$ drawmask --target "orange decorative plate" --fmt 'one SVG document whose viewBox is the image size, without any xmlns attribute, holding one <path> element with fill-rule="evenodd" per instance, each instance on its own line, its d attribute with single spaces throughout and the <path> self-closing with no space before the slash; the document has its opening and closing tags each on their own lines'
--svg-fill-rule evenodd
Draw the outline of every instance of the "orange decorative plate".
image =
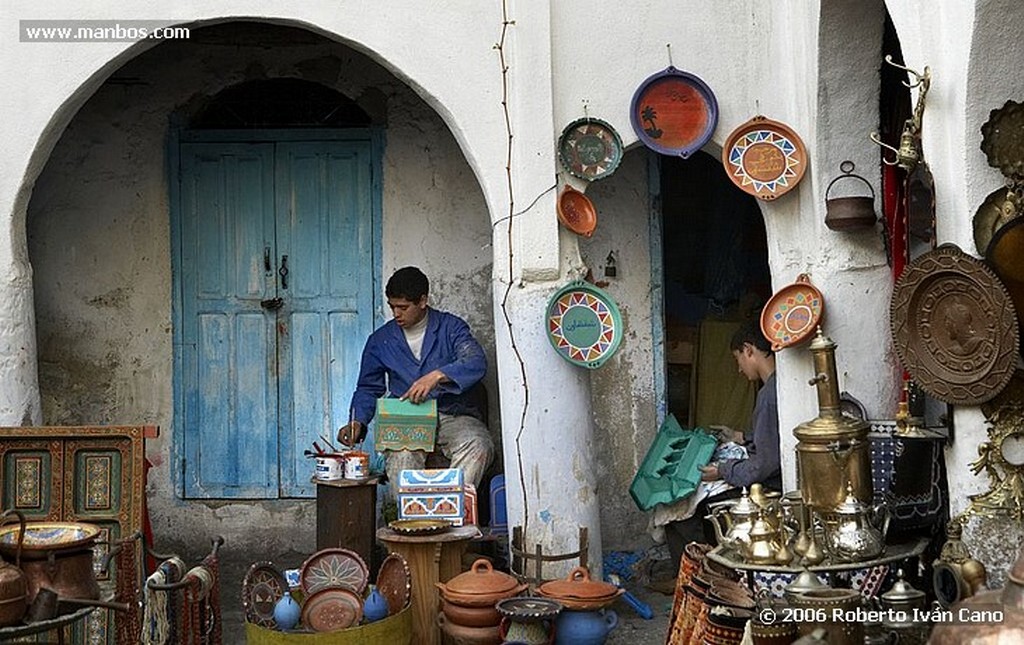
<svg viewBox="0 0 1024 645">
<path fill-rule="evenodd" d="M 302 623 L 308 628 L 317 632 L 329 632 L 344 629 L 359 623 L 362 618 L 363 610 L 362 601 L 359 595 L 349 589 L 339 588 L 331 588 L 318 591 L 304 601 L 301 616 Z"/>
<path fill-rule="evenodd" d="M 824 302 L 820 291 L 810 283 L 808 274 L 800 274 L 795 283 L 786 286 L 775 293 L 762 310 L 760 322 L 763 335 L 772 343 L 773 351 L 796 345 L 812 335 L 821 320 L 824 310 Z"/>
<path fill-rule="evenodd" d="M 581 192 L 576 190 L 567 184 L 557 202 L 557 212 L 560 222 L 570 230 L 586 237 L 590 237 L 596 227 L 597 219 L 596 211 L 591 201 Z"/>
<path fill-rule="evenodd" d="M 772 200 L 793 189 L 806 173 L 808 159 L 805 147 L 799 136 L 787 126 L 762 116 L 756 116 L 734 130 L 727 140 L 722 152 L 723 162 L 730 180 L 742 190 L 763 200 Z"/>
<path fill-rule="evenodd" d="M 368 567 L 358 553 L 344 548 L 328 548 L 319 551 L 308 558 L 301 567 L 300 580 L 303 591 L 309 596 L 323 589 L 336 588 L 348 588 L 359 594 L 363 593 L 369 578 Z"/>
</svg>

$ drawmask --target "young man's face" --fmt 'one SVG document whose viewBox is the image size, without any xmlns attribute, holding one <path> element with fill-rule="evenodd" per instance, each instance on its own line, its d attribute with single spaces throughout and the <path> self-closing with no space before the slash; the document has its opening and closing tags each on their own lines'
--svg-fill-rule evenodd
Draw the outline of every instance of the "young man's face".
<svg viewBox="0 0 1024 645">
<path fill-rule="evenodd" d="M 736 361 L 738 367 L 738 371 L 751 381 L 759 380 L 759 376 L 754 358 L 754 352 L 757 351 L 755 347 L 749 343 L 744 343 L 742 350 L 733 350 L 732 353 Z"/>
<path fill-rule="evenodd" d="M 387 301 L 396 322 L 402 329 L 411 327 L 422 320 L 426 314 L 427 308 L 427 296 L 423 295 L 418 301 L 414 302 L 402 297 L 388 298 Z"/>
</svg>

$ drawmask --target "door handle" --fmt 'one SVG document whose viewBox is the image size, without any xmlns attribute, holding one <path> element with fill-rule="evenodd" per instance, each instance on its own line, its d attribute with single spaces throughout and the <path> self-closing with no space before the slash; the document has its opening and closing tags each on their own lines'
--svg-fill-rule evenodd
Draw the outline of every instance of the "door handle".
<svg viewBox="0 0 1024 645">
<path fill-rule="evenodd" d="M 261 300 L 260 304 L 263 308 L 268 310 L 275 311 L 282 307 L 284 302 L 282 298 L 277 297 L 275 298 Z"/>
<path fill-rule="evenodd" d="M 287 279 L 289 271 L 287 267 L 288 255 L 283 255 L 281 261 L 281 266 L 278 272 L 281 278 L 281 289 L 287 289 Z"/>
</svg>

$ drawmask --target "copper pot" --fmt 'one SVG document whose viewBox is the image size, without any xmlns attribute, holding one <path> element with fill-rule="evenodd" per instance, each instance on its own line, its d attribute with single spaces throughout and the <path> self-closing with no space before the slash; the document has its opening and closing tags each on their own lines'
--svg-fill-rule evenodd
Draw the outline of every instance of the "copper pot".
<svg viewBox="0 0 1024 645">
<path fill-rule="evenodd" d="M 28 589 L 27 603 L 31 604 L 40 588 L 47 587 L 56 592 L 60 597 L 78 599 L 99 599 L 100 590 L 93 571 L 93 549 L 85 549 L 66 552 L 54 550 L 49 551 L 44 559 L 24 560 L 21 567 L 27 577 Z"/>
<path fill-rule="evenodd" d="M 26 611 L 28 604 L 27 594 L 28 584 L 28 579 L 20 567 L 25 525 L 25 516 L 19 511 L 13 509 L 4 512 L 0 517 L 0 526 L 6 521 L 7 517 L 13 514 L 20 519 L 20 530 L 17 543 L 16 556 L 14 565 L 0 561 L 0 627 L 12 625 L 20 622 Z"/>
</svg>

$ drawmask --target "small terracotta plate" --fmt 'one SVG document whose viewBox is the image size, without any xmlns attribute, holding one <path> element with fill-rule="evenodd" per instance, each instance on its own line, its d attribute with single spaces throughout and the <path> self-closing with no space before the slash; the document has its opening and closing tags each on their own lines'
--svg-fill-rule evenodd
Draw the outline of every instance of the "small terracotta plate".
<svg viewBox="0 0 1024 645">
<path fill-rule="evenodd" d="M 243 580 L 242 589 L 242 602 L 245 612 L 245 617 L 247 622 L 271 629 L 276 629 L 276 622 L 273 615 L 276 603 L 280 600 L 288 586 L 284 577 L 270 562 L 262 561 L 252 564 Z"/>
<path fill-rule="evenodd" d="M 572 175 L 589 181 L 603 178 L 613 173 L 621 161 L 623 154 L 623 144 L 617 132 L 607 123 L 598 119 L 584 118 L 573 122 L 566 127 L 559 140 L 559 157 L 562 164 Z"/>
<path fill-rule="evenodd" d="M 362 601 L 359 595 L 349 589 L 341 588 L 330 588 L 321 590 L 306 598 L 302 608 L 301 619 L 303 624 L 308 628 L 317 632 L 329 632 L 344 629 L 359 623 L 362 618 L 363 610 Z"/>
<path fill-rule="evenodd" d="M 773 351 L 798 344 L 811 336 L 820 323 L 824 310 L 824 302 L 821 292 L 811 283 L 807 274 L 800 274 L 795 283 L 786 286 L 775 293 L 762 310 L 760 321 L 761 329 L 766 339 L 771 342 Z"/>
<path fill-rule="evenodd" d="M 367 584 L 369 576 L 368 567 L 360 556 L 353 551 L 342 548 L 329 548 L 316 552 L 303 563 L 300 574 L 301 586 L 307 597 L 323 589 L 343 588 L 350 589 L 357 594 L 362 594 Z"/>
<path fill-rule="evenodd" d="M 388 527 L 399 533 L 409 535 L 429 535 L 443 532 L 451 528 L 452 525 L 450 521 L 445 519 L 426 519 L 400 519 L 389 522 Z"/>
<path fill-rule="evenodd" d="M 377 588 L 387 601 L 390 615 L 394 615 L 403 609 L 409 603 L 411 595 L 411 573 L 404 557 L 397 553 L 391 553 L 385 558 L 380 567 L 377 578 Z"/>
<path fill-rule="evenodd" d="M 723 164 L 731 181 L 742 190 L 762 200 L 772 200 L 792 190 L 803 177 L 807 168 L 808 159 L 805 147 L 799 136 L 786 125 L 762 116 L 756 116 L 734 130 L 727 140 L 722 153 Z"/>
<path fill-rule="evenodd" d="M 595 229 L 597 222 L 597 214 L 592 202 L 581 192 L 576 190 L 567 184 L 557 202 L 557 212 L 559 221 L 567 228 L 577 234 L 586 237 L 590 237 Z"/>
</svg>

